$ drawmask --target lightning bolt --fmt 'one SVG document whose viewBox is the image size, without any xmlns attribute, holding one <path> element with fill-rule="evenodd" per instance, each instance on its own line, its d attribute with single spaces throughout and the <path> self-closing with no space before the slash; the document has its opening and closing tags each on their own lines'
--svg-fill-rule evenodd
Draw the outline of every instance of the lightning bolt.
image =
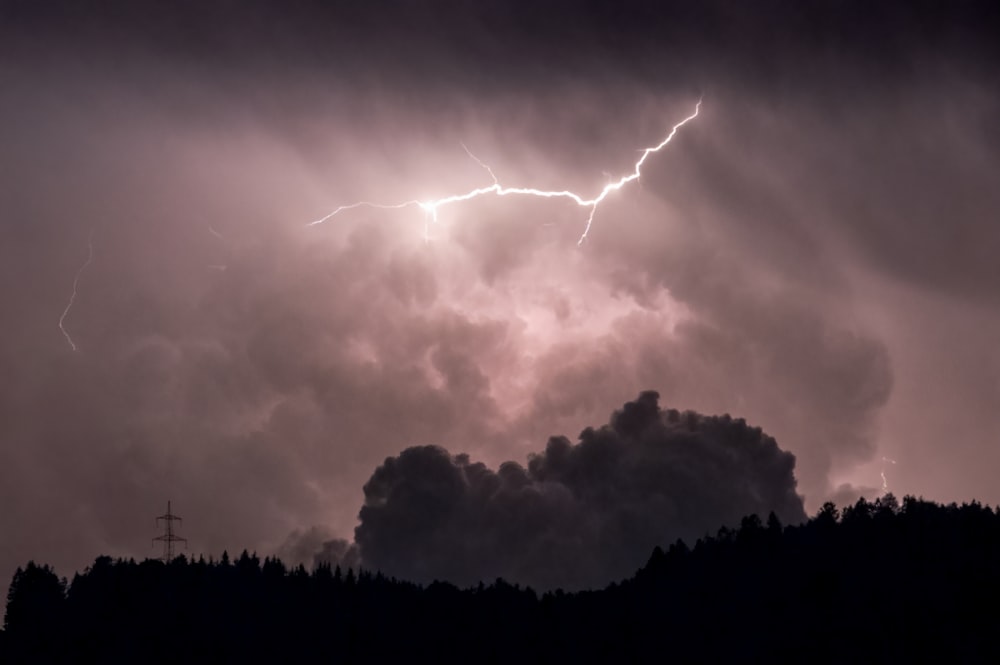
<svg viewBox="0 0 1000 665">
<path fill-rule="evenodd" d="M 60 330 L 65 337 L 69 345 L 74 352 L 79 349 L 64 326 L 65 321 L 75 301 L 77 294 L 79 281 L 83 273 L 93 260 L 93 231 L 91 231 L 88 238 L 88 253 L 86 261 L 83 263 L 76 273 L 73 282 L 71 295 L 58 321 L 58 326 Z"/>
<path fill-rule="evenodd" d="M 881 478 L 882 482 L 882 492 L 883 496 L 889 493 L 889 489 L 885 472 L 885 463 L 887 462 L 893 465 L 898 463 L 894 460 L 883 456 L 882 459 L 883 464 L 880 473 Z"/>
<path fill-rule="evenodd" d="M 700 98 L 692 113 L 674 125 L 664 139 L 658 144 L 643 149 L 631 172 L 604 186 L 597 195 L 589 198 L 568 190 L 543 190 L 527 187 L 507 187 L 501 184 L 492 169 L 477 157 L 463 144 L 463 148 L 469 156 L 488 172 L 493 181 L 491 185 L 474 189 L 464 193 L 450 195 L 439 199 L 424 201 L 415 199 L 393 204 L 386 204 L 367 201 L 362 201 L 338 207 L 324 216 L 307 224 L 311 226 L 322 224 L 340 213 L 363 207 L 392 210 L 415 206 L 420 208 L 427 214 L 424 232 L 425 241 L 428 239 L 429 222 L 436 222 L 438 209 L 442 206 L 466 201 L 489 194 L 500 196 L 518 195 L 545 198 L 567 198 L 581 207 L 588 208 L 589 212 L 584 230 L 577 243 L 580 246 L 586 239 L 592 227 L 597 208 L 611 193 L 640 178 L 642 166 L 651 155 L 665 148 L 673 139 L 681 128 L 699 115 L 702 100 Z"/>
</svg>

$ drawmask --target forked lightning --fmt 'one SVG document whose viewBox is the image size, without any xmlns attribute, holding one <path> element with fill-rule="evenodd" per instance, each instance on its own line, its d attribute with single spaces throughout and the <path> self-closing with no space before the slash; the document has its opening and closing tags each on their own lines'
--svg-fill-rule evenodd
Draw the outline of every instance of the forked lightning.
<svg viewBox="0 0 1000 665">
<path fill-rule="evenodd" d="M 699 100 L 691 114 L 674 125 L 666 137 L 657 145 L 643 149 L 640 157 L 635 164 L 632 172 L 607 185 L 595 196 L 590 199 L 569 190 L 543 190 L 526 187 L 507 187 L 501 184 L 491 168 L 474 155 L 463 145 L 467 154 L 488 172 L 493 180 L 491 185 L 433 200 L 423 201 L 417 199 L 391 204 L 363 201 L 341 206 L 321 218 L 311 222 L 310 226 L 321 224 L 342 212 L 361 207 L 385 209 L 399 209 L 416 206 L 424 210 L 430 221 L 437 221 L 437 210 L 443 205 L 467 201 L 477 197 L 492 194 L 499 196 L 518 195 L 546 198 L 568 198 L 581 207 L 589 208 L 589 213 L 584 230 L 578 241 L 578 245 L 583 243 L 591 229 L 596 211 L 601 202 L 611 193 L 638 179 L 641 174 L 641 168 L 650 155 L 659 151 L 668 145 L 683 126 L 698 116 L 702 101 Z M 425 239 L 427 239 L 427 229 L 425 225 Z"/>
<path fill-rule="evenodd" d="M 73 281 L 71 295 L 58 321 L 58 326 L 60 330 L 65 337 L 70 347 L 73 351 L 77 351 L 77 346 L 64 326 L 65 321 L 75 301 L 77 295 L 78 285 L 81 277 L 83 273 L 93 260 L 93 231 L 91 231 L 88 240 L 88 252 L 87 259 L 78 270 Z"/>
</svg>

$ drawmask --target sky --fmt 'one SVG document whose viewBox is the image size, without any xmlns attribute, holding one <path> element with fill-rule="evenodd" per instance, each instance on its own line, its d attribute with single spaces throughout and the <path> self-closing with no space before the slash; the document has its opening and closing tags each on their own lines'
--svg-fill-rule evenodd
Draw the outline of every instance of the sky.
<svg viewBox="0 0 1000 665">
<path fill-rule="evenodd" d="M 69 576 L 99 555 L 155 557 L 156 517 L 171 499 L 192 553 L 275 552 L 294 562 L 348 559 L 420 579 L 443 575 L 465 582 L 495 570 L 537 584 L 594 585 L 642 565 L 653 542 L 696 537 L 748 512 L 773 510 L 793 522 L 831 500 L 841 504 L 889 490 L 940 501 L 1000 503 L 995 477 L 1000 464 L 1000 260 L 1000 96 L 996 91 L 998 10 L 987 3 L 807 3 L 391 2 L 360 9 L 347 2 L 176 2 L 168 8 L 109 0 L 88 4 L 0 1 L 0 281 L 0 577 L 33 558 Z M 311 225 L 342 205 L 437 200 L 499 183 L 593 196 L 634 170 L 644 148 L 658 144 L 695 109 L 670 142 L 643 162 L 641 177 L 603 199 L 582 242 L 590 210 L 565 199 L 485 195 L 436 209 L 357 207 Z M 576 544 L 591 552 L 563 580 L 558 563 L 530 554 Z M 482 543 L 499 537 L 519 544 L 485 562 Z M 637 408 L 645 414 L 641 431 L 624 426 Z"/>
</svg>

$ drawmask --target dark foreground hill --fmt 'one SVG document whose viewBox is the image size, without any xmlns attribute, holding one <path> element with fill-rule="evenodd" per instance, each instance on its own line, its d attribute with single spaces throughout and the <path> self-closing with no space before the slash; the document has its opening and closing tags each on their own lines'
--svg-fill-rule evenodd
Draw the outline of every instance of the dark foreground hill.
<svg viewBox="0 0 1000 665">
<path fill-rule="evenodd" d="M 774 519 L 745 518 L 739 530 L 724 529 L 689 548 L 681 542 L 655 552 L 633 578 L 599 591 L 539 594 L 501 581 L 463 590 L 442 582 L 422 587 L 366 571 L 288 569 L 279 561 L 244 554 L 235 561 L 115 561 L 103 556 L 68 585 L 49 568 L 31 563 L 15 575 L 8 596 L 5 630 L 0 636 L 0 663 L 314 662 L 810 662 L 999 662 L 1000 644 L 995 637 L 1000 610 L 1000 514 L 977 503 L 943 506 L 907 497 L 901 507 L 891 495 L 871 503 L 862 500 L 840 513 L 831 503 L 802 526 L 783 527 Z"/>
</svg>

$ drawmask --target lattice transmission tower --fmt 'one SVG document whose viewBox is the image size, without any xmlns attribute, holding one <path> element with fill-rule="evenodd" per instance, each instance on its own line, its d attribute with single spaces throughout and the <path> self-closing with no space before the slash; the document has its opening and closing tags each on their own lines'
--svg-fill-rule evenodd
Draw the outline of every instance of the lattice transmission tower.
<svg viewBox="0 0 1000 665">
<path fill-rule="evenodd" d="M 153 538 L 151 542 L 155 545 L 157 541 L 163 542 L 163 555 L 161 559 L 164 563 L 168 563 L 174 559 L 174 543 L 179 542 L 183 542 L 185 550 L 187 547 L 187 539 L 176 535 L 174 532 L 173 522 L 182 522 L 182 518 L 171 513 L 171 505 L 168 499 L 167 510 L 166 514 L 156 518 L 157 527 L 162 519 L 165 530 L 163 535 Z"/>
</svg>

